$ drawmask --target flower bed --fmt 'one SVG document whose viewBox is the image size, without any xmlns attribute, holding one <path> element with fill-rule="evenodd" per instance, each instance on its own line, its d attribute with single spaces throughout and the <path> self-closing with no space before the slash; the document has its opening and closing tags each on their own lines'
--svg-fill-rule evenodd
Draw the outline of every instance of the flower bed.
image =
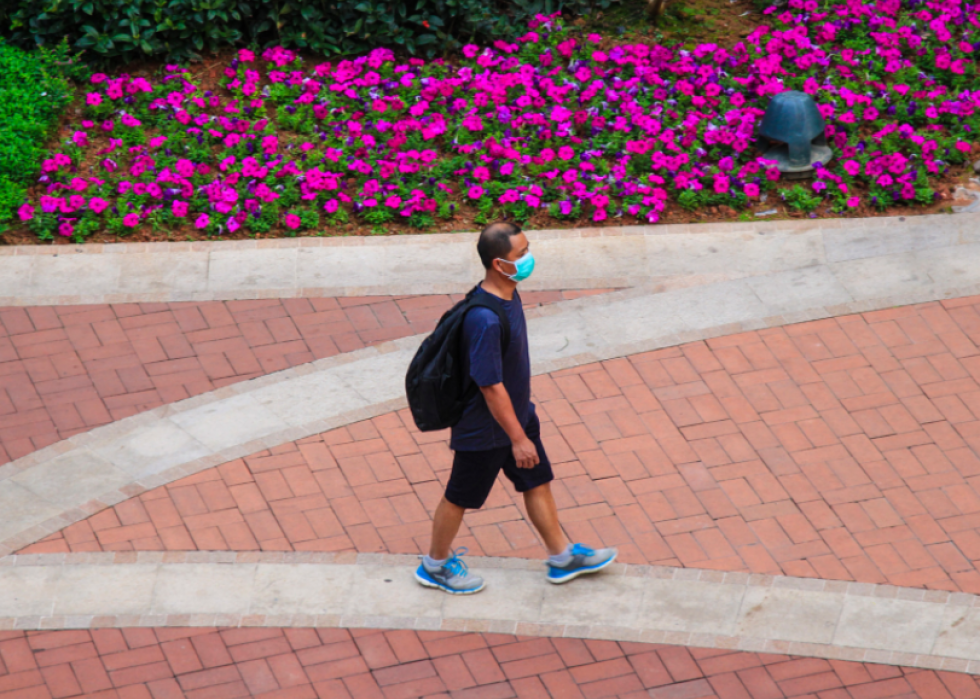
<svg viewBox="0 0 980 699">
<path fill-rule="evenodd" d="M 459 62 L 396 61 L 390 50 L 378 49 L 361 58 L 307 67 L 290 50 L 241 51 L 225 70 L 224 86 L 214 92 L 201 90 L 180 67 L 170 66 L 161 80 L 94 75 L 84 111 L 69 140 L 44 163 L 37 197 L 19 209 L 21 217 L 42 240 L 62 235 L 79 242 L 101 228 L 122 236 L 140 226 L 194 227 L 212 236 L 239 230 L 290 235 L 355 219 L 383 231 L 394 221 L 423 230 L 468 210 L 478 224 L 500 215 L 523 221 L 544 210 L 553 219 L 657 221 L 669 201 L 688 209 L 717 206 L 740 209 L 779 185 L 779 172 L 759 155 L 753 136 L 770 96 L 794 88 L 815 96 L 836 158 L 812 182 L 779 189 L 788 206 L 808 212 L 825 203 L 838 213 L 865 203 L 884 210 L 893 205 L 931 204 L 937 195 L 930 183 L 967 158 L 980 129 L 980 91 L 975 84 L 980 3 L 942 0 L 935 2 L 791 0 L 786 11 L 767 10 L 768 20 L 730 50 L 707 44 L 690 51 L 643 45 L 605 47 L 600 36 L 575 37 L 558 17 L 539 17 L 516 42 L 466 47 Z"/>
</svg>

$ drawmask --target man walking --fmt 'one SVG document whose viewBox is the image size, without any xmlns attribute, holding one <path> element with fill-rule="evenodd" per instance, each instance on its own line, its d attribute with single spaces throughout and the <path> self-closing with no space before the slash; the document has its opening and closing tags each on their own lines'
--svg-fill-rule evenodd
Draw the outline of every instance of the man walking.
<svg viewBox="0 0 980 699">
<path fill-rule="evenodd" d="M 616 549 L 594 550 L 580 544 L 570 544 L 562 530 L 550 485 L 553 478 L 552 468 L 540 438 L 540 426 L 531 397 L 531 374 L 525 318 L 517 284 L 529 276 L 535 267 L 526 237 L 516 225 L 495 222 L 482 231 L 476 248 L 487 274 L 474 293 L 488 295 L 502 306 L 510 327 L 510 343 L 503 349 L 500 317 L 491 309 L 477 306 L 468 311 L 463 324 L 463 370 L 480 388 L 465 407 L 461 420 L 452 428 L 450 446 L 456 453 L 447 489 L 435 512 L 429 553 L 415 572 L 419 583 L 455 594 L 472 594 L 486 587 L 482 577 L 471 575 L 460 557 L 466 549 L 450 550 L 466 509 L 482 508 L 501 469 L 523 496 L 529 518 L 543 540 L 549 556 L 547 580 L 554 583 L 564 583 L 586 573 L 595 572 L 614 562 Z"/>
</svg>

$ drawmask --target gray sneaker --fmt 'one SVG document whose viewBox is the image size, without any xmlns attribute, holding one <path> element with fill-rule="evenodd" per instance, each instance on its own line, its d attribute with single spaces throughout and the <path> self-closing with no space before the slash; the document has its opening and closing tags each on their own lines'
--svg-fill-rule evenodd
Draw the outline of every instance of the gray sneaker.
<svg viewBox="0 0 980 699">
<path fill-rule="evenodd" d="M 572 580 L 581 575 L 596 572 L 613 563 L 617 554 L 616 549 L 612 548 L 594 550 L 576 542 L 572 547 L 571 558 L 564 564 L 559 566 L 549 562 L 547 580 L 552 583 L 559 584 Z"/>
<path fill-rule="evenodd" d="M 415 579 L 424 586 L 440 589 L 448 593 L 459 595 L 471 594 L 481 591 L 485 586 L 485 582 L 481 577 L 469 574 L 467 565 L 460 558 L 468 551 L 464 546 L 452 552 L 451 557 L 440 568 L 434 569 L 428 568 L 423 561 L 415 572 Z"/>
</svg>

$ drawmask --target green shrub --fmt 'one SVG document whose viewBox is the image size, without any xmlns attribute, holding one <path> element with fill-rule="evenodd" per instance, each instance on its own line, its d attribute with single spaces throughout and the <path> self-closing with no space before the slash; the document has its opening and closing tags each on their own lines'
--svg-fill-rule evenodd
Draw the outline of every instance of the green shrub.
<svg viewBox="0 0 980 699">
<path fill-rule="evenodd" d="M 87 50 L 89 60 L 121 58 L 125 60 L 158 55 L 173 60 L 182 60 L 232 44 L 277 45 L 329 54 L 363 52 L 381 45 L 431 57 L 466 43 L 504 38 L 526 31 L 526 22 L 537 13 L 547 14 L 560 10 L 570 14 L 586 14 L 594 9 L 608 7 L 614 0 L 441 0 L 125 0 L 7 0 L 8 9 L 0 11 L 0 33 L 8 34 L 19 46 L 46 45 L 66 37 L 74 48 Z"/>
<path fill-rule="evenodd" d="M 85 69 L 69 53 L 67 43 L 63 42 L 52 49 L 39 50 L 29 53 L 0 41 L 0 146 L 0 228 L 12 218 L 16 209 L 23 201 L 26 187 L 37 175 L 40 163 L 46 152 L 45 142 L 52 132 L 65 108 L 71 102 L 73 90 L 68 76 L 83 77 Z"/>
</svg>

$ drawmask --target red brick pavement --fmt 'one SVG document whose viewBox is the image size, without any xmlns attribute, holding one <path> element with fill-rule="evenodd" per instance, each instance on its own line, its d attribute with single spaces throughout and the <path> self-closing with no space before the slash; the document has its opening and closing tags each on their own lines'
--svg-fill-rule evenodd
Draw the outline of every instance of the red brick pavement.
<svg viewBox="0 0 980 699">
<path fill-rule="evenodd" d="M 173 303 L 23 307 L 0 307 L 0 465 L 57 441 L 131 415 L 227 385 L 376 343 L 431 330 L 439 316 L 460 296 L 432 295 L 349 298 L 258 300 Z M 609 290 L 530 292 L 523 295 L 527 305 L 539 305 Z"/>
<path fill-rule="evenodd" d="M 752 332 L 580 367 L 536 378 L 533 385 L 547 447 L 558 477 L 554 489 L 567 532 L 576 540 L 619 546 L 624 562 L 771 573 L 980 592 L 980 296 Z M 426 548 L 431 517 L 452 463 L 445 433 L 418 434 L 407 413 L 388 415 L 287 444 L 203 472 L 119 504 L 25 549 L 29 552 L 145 549 L 422 551 Z M 496 486 L 484 510 L 467 514 L 460 542 L 474 554 L 538 557 L 544 553 L 510 484 Z"/>
<path fill-rule="evenodd" d="M 518 637 L 494 634 L 331 629 L 187 628 L 132 628 L 38 632 L 0 631 L 0 699 L 64 699 L 83 696 L 104 699 L 233 699 L 241 696 L 268 699 L 511 699 L 600 699 L 607 696 L 634 699 L 977 699 L 980 695 L 979 678 L 968 675 L 853 662 L 623 642 Z"/>
</svg>

